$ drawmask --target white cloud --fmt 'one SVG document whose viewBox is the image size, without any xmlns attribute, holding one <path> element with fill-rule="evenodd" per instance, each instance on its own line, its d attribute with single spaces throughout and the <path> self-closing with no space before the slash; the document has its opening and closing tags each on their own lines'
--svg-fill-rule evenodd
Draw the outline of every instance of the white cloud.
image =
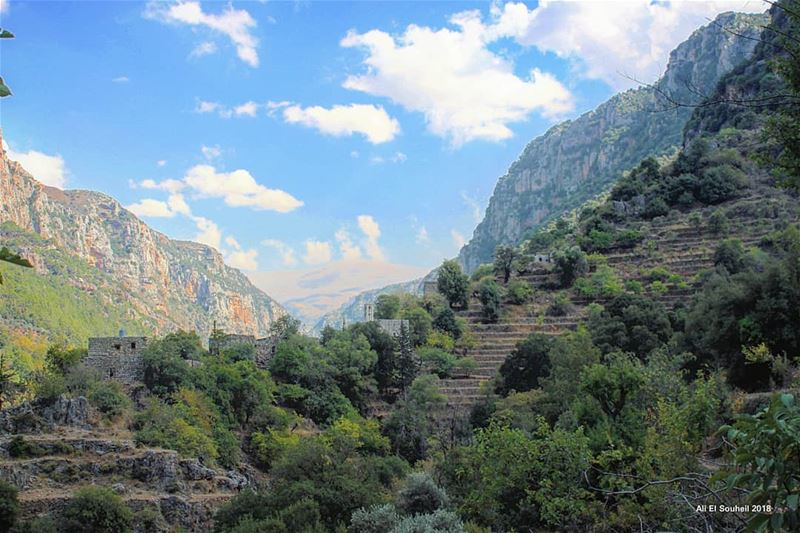
<svg viewBox="0 0 800 533">
<path fill-rule="evenodd" d="M 476 199 L 472 197 L 465 191 L 461 190 L 460 194 L 463 201 L 467 206 L 470 209 L 473 220 L 475 223 L 479 223 L 482 219 L 483 215 L 482 208 L 480 204 Z"/>
<path fill-rule="evenodd" d="M 292 103 L 288 101 L 268 101 L 265 106 L 266 107 L 268 116 L 274 117 L 278 110 L 292 105 Z"/>
<path fill-rule="evenodd" d="M 257 50 L 258 40 L 250 31 L 257 26 L 256 20 L 244 9 L 235 9 L 229 4 L 221 14 L 212 14 L 204 12 L 199 2 L 190 1 L 171 4 L 150 2 L 145 11 L 145 17 L 169 23 L 182 24 L 193 26 L 203 26 L 228 37 L 236 48 L 238 57 L 251 67 L 258 67 L 259 59 Z"/>
<path fill-rule="evenodd" d="M 322 264 L 330 262 L 332 257 L 332 253 L 330 243 L 326 241 L 306 240 L 305 245 L 306 251 L 304 260 L 307 264 L 314 265 Z"/>
<path fill-rule="evenodd" d="M 221 250 L 221 244 L 222 234 L 216 223 L 206 218 L 199 216 L 193 216 L 192 218 L 196 225 L 198 230 L 198 234 L 194 238 L 195 241 L 212 247 L 218 250 Z"/>
<path fill-rule="evenodd" d="M 201 114 L 216 113 L 220 117 L 225 119 L 245 117 L 256 117 L 259 109 L 262 107 L 269 109 L 269 103 L 263 106 L 253 101 L 248 101 L 232 107 L 228 107 L 218 102 L 202 100 L 198 100 L 194 111 Z"/>
<path fill-rule="evenodd" d="M 201 148 L 201 152 L 206 160 L 211 160 L 216 158 L 220 156 L 222 152 L 220 147 L 217 145 L 211 146 L 207 146 L 203 145 Z"/>
<path fill-rule="evenodd" d="M 226 236 L 225 243 L 232 249 L 225 252 L 225 258 L 227 263 L 232 267 L 247 270 L 256 270 L 258 266 L 257 260 L 258 254 L 257 250 L 253 249 L 245 250 L 233 236 Z"/>
<path fill-rule="evenodd" d="M 199 100 L 195 108 L 195 112 L 203 114 L 206 113 L 211 113 L 220 109 L 221 107 L 219 103 L 210 101 Z"/>
<path fill-rule="evenodd" d="M 233 114 L 238 117 L 243 116 L 255 117 L 257 113 L 259 105 L 252 101 L 247 102 L 237 106 L 233 110 Z"/>
<path fill-rule="evenodd" d="M 544 0 L 531 10 L 521 3 L 508 3 L 503 6 L 493 5 L 492 12 L 498 28 L 524 46 L 534 46 L 543 51 L 573 60 L 583 76 L 604 81 L 614 88 L 620 90 L 635 85 L 624 73 L 648 82 L 654 80 L 663 73 L 671 50 L 687 38 L 697 28 L 719 13 L 727 10 L 763 12 L 766 6 L 761 2 L 747 2 L 740 0 L 705 1 L 675 0 L 668 2 L 653 2 L 646 0 L 571 2 Z"/>
<path fill-rule="evenodd" d="M 537 111 L 549 117 L 560 115 L 572 109 L 572 97 L 569 91 L 550 74 L 534 69 L 525 76 L 517 76 L 512 62 L 490 50 L 489 45 L 511 35 L 508 28 L 496 19 L 485 25 L 478 10 L 454 14 L 449 21 L 456 29 L 440 29 L 411 25 L 398 38 L 377 29 L 363 33 L 349 32 L 340 44 L 344 47 L 355 47 L 365 51 L 365 73 L 348 76 L 343 84 L 346 88 L 388 98 L 409 110 L 423 113 L 430 131 L 451 141 L 456 146 L 475 139 L 502 140 L 513 136 L 508 124 L 525 120 L 531 112 Z"/>
<path fill-rule="evenodd" d="M 127 209 L 136 215 L 141 217 L 164 218 L 172 218 L 179 214 L 192 217 L 190 208 L 181 194 L 171 194 L 166 202 L 165 201 L 148 198 L 143 199 L 133 204 L 126 206 Z"/>
<path fill-rule="evenodd" d="M 259 184 L 247 170 L 241 169 L 230 172 L 218 172 L 212 165 L 196 165 L 188 170 L 182 182 L 191 187 L 200 197 L 222 198 L 227 205 L 234 207 L 251 207 L 258 210 L 271 210 L 283 213 L 291 211 L 303 205 L 303 202 L 284 191 L 277 189 L 271 189 Z"/>
<path fill-rule="evenodd" d="M 289 123 L 302 125 L 316 129 L 325 134 L 336 136 L 345 136 L 357 133 L 364 135 L 371 144 L 379 144 L 393 140 L 400 131 L 400 126 L 396 119 L 390 117 L 383 107 L 364 104 L 352 104 L 348 105 L 336 105 L 331 108 L 326 108 L 318 106 L 303 108 L 297 105 L 292 105 L 285 108 L 283 112 L 284 120 Z"/>
<path fill-rule="evenodd" d="M 9 1 L 7 0 L 0 0 L 0 13 L 3 13 L 8 11 L 9 7 Z"/>
<path fill-rule="evenodd" d="M 192 58 L 198 58 L 216 53 L 218 49 L 216 44 L 212 41 L 207 41 L 198 44 L 194 48 L 189 55 Z"/>
<path fill-rule="evenodd" d="M 167 163 L 167 161 L 165 160 L 158 160 L 156 164 L 160 167 L 164 167 Z"/>
<path fill-rule="evenodd" d="M 381 234 L 379 225 L 371 215 L 359 215 L 357 218 L 358 224 L 365 237 L 365 247 L 366 253 L 372 260 L 381 261 L 385 260 L 384 255 L 379 245 L 378 240 Z"/>
<path fill-rule="evenodd" d="M 345 229 L 340 229 L 335 233 L 335 238 L 339 245 L 340 252 L 343 260 L 348 261 L 356 260 L 361 258 L 361 251 L 359 247 L 353 243 L 350 235 Z"/>
<path fill-rule="evenodd" d="M 34 150 L 30 150 L 26 152 L 17 152 L 9 148 L 3 141 L 9 159 L 19 162 L 35 179 L 44 184 L 50 186 L 63 189 L 66 184 L 66 169 L 64 160 L 61 155 L 50 155 Z"/>
<path fill-rule="evenodd" d="M 406 155 L 402 152 L 397 152 L 387 158 L 378 155 L 370 157 L 370 163 L 374 164 L 393 163 L 404 163 L 408 159 Z"/>
<path fill-rule="evenodd" d="M 145 179 L 138 183 L 139 184 L 134 183 L 134 188 L 139 187 L 146 189 L 159 190 L 175 193 L 185 188 L 185 183 L 179 180 L 169 179 L 159 182 L 152 179 Z"/>
<path fill-rule="evenodd" d="M 460 250 L 464 246 L 466 242 L 465 237 L 459 232 L 452 228 L 451 233 L 451 237 L 456 248 Z"/>
<path fill-rule="evenodd" d="M 260 242 L 263 245 L 275 249 L 281 257 L 282 263 L 287 266 L 292 266 L 296 264 L 297 260 L 293 249 L 283 242 L 276 239 L 266 239 Z"/>
<path fill-rule="evenodd" d="M 131 80 L 126 76 L 120 76 L 112 79 L 112 82 L 117 83 L 127 83 Z"/>
<path fill-rule="evenodd" d="M 126 206 L 127 209 L 139 217 L 155 217 L 170 218 L 174 217 L 176 213 L 170 209 L 169 205 L 165 202 L 160 200 L 146 198 L 139 201 L 139 202 Z"/>
<path fill-rule="evenodd" d="M 360 155 L 359 151 L 355 150 L 354 150 L 350 152 L 350 157 L 354 159 L 356 159 L 360 157 Z"/>
</svg>

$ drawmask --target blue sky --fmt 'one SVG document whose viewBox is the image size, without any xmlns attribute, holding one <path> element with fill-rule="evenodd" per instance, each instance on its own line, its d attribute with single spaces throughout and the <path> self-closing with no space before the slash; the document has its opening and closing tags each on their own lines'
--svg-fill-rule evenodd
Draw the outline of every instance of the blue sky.
<svg viewBox="0 0 800 533">
<path fill-rule="evenodd" d="M 219 248 L 230 264 L 246 270 L 259 286 L 283 301 L 323 294 L 306 309 L 311 314 L 322 312 L 359 290 L 416 277 L 456 253 L 480 219 L 495 184 L 527 143 L 559 120 L 579 115 L 631 84 L 620 72 L 653 81 L 663 70 L 670 50 L 710 16 L 725 10 L 764 10 L 758 2 L 605 3 L 371 2 L 21 2 L 0 0 L 0 23 L 18 36 L 0 47 L 0 71 L 15 93 L 0 104 L 0 122 L 12 154 L 43 181 L 62 187 L 98 190 L 112 195 L 155 228 L 174 238 L 198 240 Z"/>
</svg>

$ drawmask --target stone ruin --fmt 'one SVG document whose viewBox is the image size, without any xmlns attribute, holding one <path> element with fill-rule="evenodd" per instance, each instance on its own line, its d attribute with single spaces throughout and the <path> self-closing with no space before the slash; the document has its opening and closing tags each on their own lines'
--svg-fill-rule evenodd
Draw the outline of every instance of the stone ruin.
<svg viewBox="0 0 800 533">
<path fill-rule="evenodd" d="M 272 337 L 257 338 L 252 335 L 234 334 L 220 333 L 217 335 L 212 335 L 209 339 L 209 352 L 214 355 L 219 355 L 222 350 L 238 345 L 244 344 L 255 347 L 255 359 L 256 365 L 260 368 L 266 368 L 274 355 L 278 344 L 278 340 Z"/>
<path fill-rule="evenodd" d="M 143 366 L 142 353 L 147 345 L 147 337 L 139 336 L 126 336 L 124 331 L 120 331 L 119 337 L 95 337 L 89 339 L 88 353 L 83 363 L 98 370 L 104 379 L 114 380 L 126 384 L 131 384 L 141 381 L 143 376 Z"/>
<path fill-rule="evenodd" d="M 405 319 L 374 319 L 374 304 L 368 302 L 364 307 L 364 320 L 367 322 L 377 322 L 378 326 L 385 332 L 394 337 L 400 336 L 401 328 L 405 325 L 406 329 L 410 331 L 410 322 Z"/>
</svg>

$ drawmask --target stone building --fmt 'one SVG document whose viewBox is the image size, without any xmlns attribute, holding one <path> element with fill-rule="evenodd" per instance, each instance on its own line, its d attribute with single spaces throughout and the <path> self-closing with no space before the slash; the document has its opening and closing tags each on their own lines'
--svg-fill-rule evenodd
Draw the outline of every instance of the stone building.
<svg viewBox="0 0 800 533">
<path fill-rule="evenodd" d="M 374 315 L 374 304 L 368 302 L 364 307 L 364 320 L 368 322 L 375 321 L 383 331 L 394 337 L 399 336 L 403 325 L 408 329 L 410 328 L 410 322 L 405 319 L 379 319 L 375 320 Z"/>
<path fill-rule="evenodd" d="M 126 336 L 124 331 L 120 331 L 119 337 L 95 337 L 89 339 L 88 353 L 83 362 L 87 365 L 98 370 L 104 378 L 117 381 L 126 384 L 130 384 L 141 381 L 143 377 L 143 366 L 142 353 L 147 344 L 147 337 L 137 336 Z"/>
<path fill-rule="evenodd" d="M 213 355 L 219 355 L 222 350 L 237 345 L 244 344 L 254 347 L 255 352 L 254 357 L 256 363 L 259 368 L 266 368 L 274 355 L 278 344 L 278 339 L 271 337 L 257 338 L 252 335 L 232 334 L 223 333 L 209 338 L 209 352 Z"/>
</svg>

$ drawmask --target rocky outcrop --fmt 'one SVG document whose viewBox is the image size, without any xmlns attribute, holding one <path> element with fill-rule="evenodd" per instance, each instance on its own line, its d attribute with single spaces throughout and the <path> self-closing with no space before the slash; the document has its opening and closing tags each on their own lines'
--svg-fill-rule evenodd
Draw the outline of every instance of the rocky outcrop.
<svg viewBox="0 0 800 533">
<path fill-rule="evenodd" d="M 43 248 L 54 246 L 79 258 L 110 277 L 119 287 L 115 294 L 125 294 L 125 302 L 108 302 L 130 305 L 136 313 L 154 324 L 157 333 L 176 329 L 197 330 L 202 336 L 209 332 L 214 320 L 226 331 L 264 336 L 273 320 L 285 312 L 280 305 L 254 286 L 241 272 L 225 265 L 222 255 L 216 249 L 197 243 L 172 240 L 151 228 L 106 194 L 90 191 L 64 191 L 41 184 L 18 163 L 8 159 L 5 150 L 0 148 L 0 222 L 10 222 L 41 237 L 42 241 L 20 252 L 31 259 L 42 274 L 47 274 L 48 265 L 36 262 Z M 91 293 L 97 288 L 93 285 L 76 280 L 74 286 Z"/>
<path fill-rule="evenodd" d="M 87 399 L 83 397 L 69 398 L 62 396 L 52 402 L 44 400 L 27 401 L 15 407 L 0 411 L 0 434 L 14 434 L 27 433 L 51 430 L 56 426 L 68 426 L 84 428 L 89 426 L 89 405 Z"/>
<path fill-rule="evenodd" d="M 469 273 L 483 263 L 490 261 L 497 244 L 516 244 L 528 233 L 559 215 L 577 207 L 606 188 L 625 171 L 647 156 L 669 154 L 682 144 L 682 130 L 692 113 L 692 107 L 673 107 L 661 94 L 667 94 L 681 103 L 694 103 L 711 93 L 721 77 L 752 54 L 760 30 L 757 25 L 768 22 L 768 15 L 749 15 L 726 13 L 718 16 L 714 23 L 701 28 L 672 52 L 665 74 L 655 85 L 629 90 L 613 97 L 596 109 L 577 118 L 557 125 L 530 143 L 497 184 L 482 222 L 478 225 L 470 242 L 460 251 L 459 260 Z"/>
</svg>

